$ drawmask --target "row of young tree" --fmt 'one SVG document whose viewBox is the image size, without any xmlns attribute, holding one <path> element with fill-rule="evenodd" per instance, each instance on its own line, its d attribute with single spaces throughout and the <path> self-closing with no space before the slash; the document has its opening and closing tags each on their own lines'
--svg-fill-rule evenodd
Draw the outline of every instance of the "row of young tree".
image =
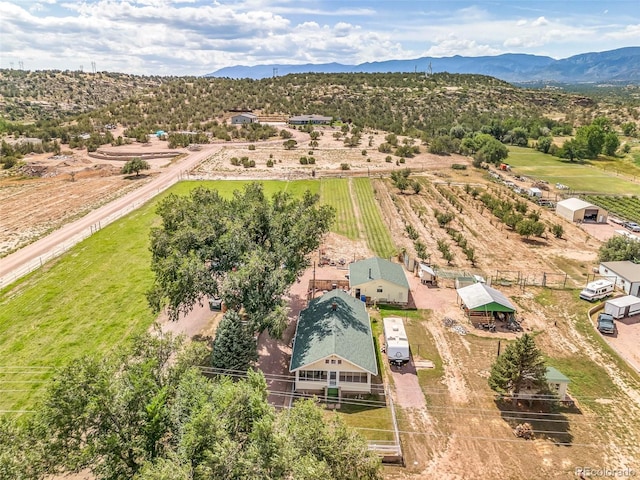
<svg viewBox="0 0 640 480">
<path fill-rule="evenodd" d="M 315 480 L 372 480 L 381 478 L 380 460 L 368 450 L 366 441 L 336 417 L 328 420 L 312 400 L 297 401 L 290 410 L 277 411 L 268 403 L 265 376 L 252 370 L 236 381 L 225 375 L 204 375 L 201 366 L 208 353 L 202 342 L 185 343 L 182 338 L 175 338 L 155 332 L 136 339 L 126 353 L 104 357 L 93 356 L 75 360 L 56 373 L 36 411 L 18 420 L 0 418 L 0 478 L 16 480 L 40 480 L 54 475 L 88 469 L 99 480 L 133 479 L 137 480 L 282 479 L 301 478 Z"/>
</svg>

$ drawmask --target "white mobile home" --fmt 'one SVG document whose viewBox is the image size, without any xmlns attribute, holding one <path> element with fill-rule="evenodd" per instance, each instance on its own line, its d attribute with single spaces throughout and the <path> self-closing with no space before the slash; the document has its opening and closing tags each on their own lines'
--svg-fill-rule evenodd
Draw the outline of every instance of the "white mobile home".
<svg viewBox="0 0 640 480">
<path fill-rule="evenodd" d="M 614 286 L 613 282 L 605 279 L 601 279 L 588 283 L 587 285 L 580 293 L 580 298 L 592 302 L 606 297 L 612 294 L 614 290 Z"/>
<path fill-rule="evenodd" d="M 397 317 L 387 317 L 383 319 L 383 326 L 385 341 L 385 350 L 390 363 L 398 365 L 402 365 L 408 363 L 410 359 L 409 342 L 405 330 L 403 320 Z"/>
<path fill-rule="evenodd" d="M 613 316 L 614 319 L 620 319 L 640 314 L 640 298 L 630 295 L 612 299 L 605 302 L 604 312 Z"/>
</svg>

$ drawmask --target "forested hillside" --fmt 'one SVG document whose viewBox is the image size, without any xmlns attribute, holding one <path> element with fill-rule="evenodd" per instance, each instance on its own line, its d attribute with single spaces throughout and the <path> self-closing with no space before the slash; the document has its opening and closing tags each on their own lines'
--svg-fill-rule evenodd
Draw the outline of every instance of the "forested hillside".
<svg viewBox="0 0 640 480">
<path fill-rule="evenodd" d="M 33 71 L 0 69 L 0 116 L 11 121 L 37 120 L 61 118 L 68 115 L 87 112 L 116 101 L 122 100 L 146 89 L 154 87 L 170 79 L 157 76 L 139 76 L 119 73 L 99 72 L 94 74 L 77 71 Z"/>
</svg>

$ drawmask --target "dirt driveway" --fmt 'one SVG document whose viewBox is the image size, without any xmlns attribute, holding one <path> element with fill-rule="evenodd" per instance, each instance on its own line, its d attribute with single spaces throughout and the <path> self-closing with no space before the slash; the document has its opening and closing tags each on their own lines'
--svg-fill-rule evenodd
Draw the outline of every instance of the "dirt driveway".
<svg viewBox="0 0 640 480">
<path fill-rule="evenodd" d="M 640 345 L 640 314 L 616 321 L 617 332 L 615 336 L 603 335 L 608 344 L 633 368 L 640 373 L 640 350 L 637 345 Z"/>
</svg>

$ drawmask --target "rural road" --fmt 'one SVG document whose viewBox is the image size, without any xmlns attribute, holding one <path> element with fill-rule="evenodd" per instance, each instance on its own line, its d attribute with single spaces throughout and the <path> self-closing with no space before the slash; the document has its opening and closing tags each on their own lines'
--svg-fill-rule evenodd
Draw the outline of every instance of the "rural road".
<svg viewBox="0 0 640 480">
<path fill-rule="evenodd" d="M 202 150 L 195 152 L 189 152 L 187 156 L 165 168 L 147 184 L 89 213 L 76 221 L 68 224 L 33 243 L 28 245 L 5 257 L 0 259 L 0 288 L 10 284 L 19 278 L 38 268 L 44 263 L 65 251 L 103 226 L 110 217 L 118 218 L 123 214 L 133 210 L 140 206 L 178 181 L 183 173 L 188 171 L 222 148 L 222 144 L 211 144 L 203 146 Z"/>
</svg>

